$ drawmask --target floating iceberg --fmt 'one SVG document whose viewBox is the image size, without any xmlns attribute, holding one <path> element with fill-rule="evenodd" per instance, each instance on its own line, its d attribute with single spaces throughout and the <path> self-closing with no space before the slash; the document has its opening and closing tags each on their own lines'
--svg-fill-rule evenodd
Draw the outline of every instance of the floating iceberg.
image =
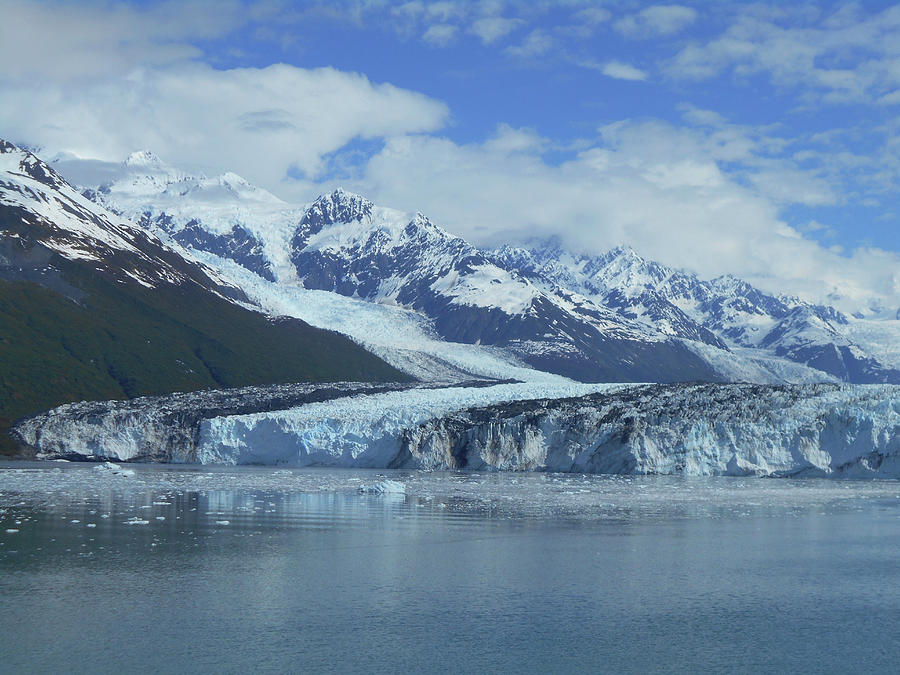
<svg viewBox="0 0 900 675">
<path fill-rule="evenodd" d="M 372 485 L 361 486 L 358 491 L 364 494 L 391 494 L 406 495 L 406 487 L 403 482 L 391 480 L 385 480 Z"/>
<path fill-rule="evenodd" d="M 126 477 L 131 477 L 135 476 L 135 471 L 132 469 L 122 467 L 114 463 L 107 461 L 92 468 L 92 472 L 99 474 L 112 475 Z"/>
</svg>

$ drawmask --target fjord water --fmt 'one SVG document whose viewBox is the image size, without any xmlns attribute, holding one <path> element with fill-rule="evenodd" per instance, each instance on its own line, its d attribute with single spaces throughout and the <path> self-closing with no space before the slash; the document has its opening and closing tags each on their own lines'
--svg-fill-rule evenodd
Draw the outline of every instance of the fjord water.
<svg viewBox="0 0 900 675">
<path fill-rule="evenodd" d="M 330 670 L 344 672 L 563 672 L 781 671 L 844 672 L 897 671 L 900 646 L 900 482 L 710 478 L 637 478 L 548 474 L 478 474 L 142 466 L 130 477 L 86 465 L 0 464 L 0 662 L 5 672 L 290 672 Z M 403 483 L 406 493 L 363 493 L 388 478 Z"/>
</svg>

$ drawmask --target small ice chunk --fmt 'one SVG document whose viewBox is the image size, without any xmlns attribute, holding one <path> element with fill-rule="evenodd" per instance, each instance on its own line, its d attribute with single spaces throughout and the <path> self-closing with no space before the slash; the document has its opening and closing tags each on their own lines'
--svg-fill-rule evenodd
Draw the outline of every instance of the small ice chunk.
<svg viewBox="0 0 900 675">
<path fill-rule="evenodd" d="M 406 488 L 404 483 L 397 481 L 389 480 L 385 480 L 373 485 L 364 485 L 359 487 L 359 492 L 365 494 L 397 494 L 406 495 Z"/>
<path fill-rule="evenodd" d="M 228 520 L 219 520 L 215 521 L 217 525 L 230 525 L 230 521 Z"/>
<path fill-rule="evenodd" d="M 137 517 L 132 517 L 123 524 L 130 525 L 148 525 L 150 521 L 142 519 Z"/>
<path fill-rule="evenodd" d="M 10 529 L 6 529 L 6 533 L 12 534 L 20 532 L 19 531 L 19 529 L 9 528 Z"/>
<path fill-rule="evenodd" d="M 122 468 L 120 465 L 107 461 L 94 467 L 92 472 L 100 474 L 116 475 L 124 477 L 132 477 L 136 474 L 133 469 Z"/>
</svg>

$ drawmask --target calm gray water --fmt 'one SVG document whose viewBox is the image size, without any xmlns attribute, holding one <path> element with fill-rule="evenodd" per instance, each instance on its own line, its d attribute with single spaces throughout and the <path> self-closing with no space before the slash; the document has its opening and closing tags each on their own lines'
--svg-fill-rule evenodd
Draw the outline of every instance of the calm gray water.
<svg viewBox="0 0 900 675">
<path fill-rule="evenodd" d="M 406 672 L 617 672 L 730 671 L 897 672 L 900 663 L 900 483 L 485 474 L 385 473 L 358 471 L 137 467 L 136 476 L 124 477 L 83 465 L 0 464 L 0 670 L 7 672 Z M 406 494 L 359 494 L 359 487 L 376 485 L 387 476 L 404 483 Z"/>
</svg>

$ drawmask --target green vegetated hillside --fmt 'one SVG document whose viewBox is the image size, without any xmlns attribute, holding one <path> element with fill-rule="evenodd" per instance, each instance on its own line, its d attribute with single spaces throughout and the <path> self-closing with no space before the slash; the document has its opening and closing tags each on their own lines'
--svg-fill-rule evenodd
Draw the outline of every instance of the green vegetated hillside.
<svg viewBox="0 0 900 675">
<path fill-rule="evenodd" d="M 78 302 L 37 282 L 0 280 L 0 449 L 7 454 L 15 450 L 7 431 L 16 419 L 69 401 L 122 398 L 208 388 L 305 381 L 399 381 L 411 379 L 342 335 L 312 327 L 297 319 L 272 319 L 232 303 L 195 284 L 167 285 L 149 289 L 138 284 L 119 283 L 89 265 L 73 262 L 54 254 L 51 261 L 66 283 L 79 290 Z"/>
</svg>

